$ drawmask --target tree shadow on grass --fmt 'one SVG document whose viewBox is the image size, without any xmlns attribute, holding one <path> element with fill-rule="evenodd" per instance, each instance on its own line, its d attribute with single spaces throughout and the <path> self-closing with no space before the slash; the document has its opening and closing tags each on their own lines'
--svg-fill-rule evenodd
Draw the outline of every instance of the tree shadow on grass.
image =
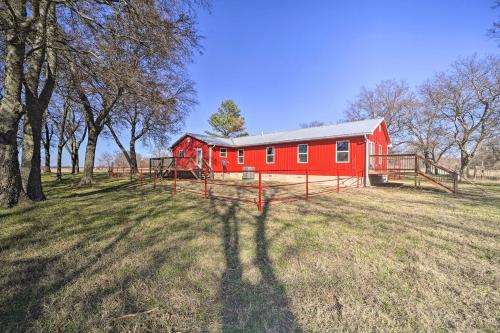
<svg viewBox="0 0 500 333">
<path fill-rule="evenodd" d="M 240 221 L 236 213 L 240 204 L 236 201 L 228 203 L 219 201 L 219 205 L 215 205 L 215 199 L 211 199 L 212 211 L 217 214 L 222 223 L 223 233 L 223 244 L 226 267 L 221 279 L 220 294 L 223 303 L 221 312 L 223 332 L 302 332 L 289 306 L 284 287 L 277 278 L 268 253 L 269 243 L 266 237 L 266 224 L 269 208 L 269 201 L 265 202 L 262 212 L 256 218 L 256 227 L 254 237 L 256 249 L 254 263 L 260 272 L 261 278 L 257 285 L 243 279 L 243 269 L 240 257 Z M 225 208 L 221 213 L 219 207 Z"/>
<path fill-rule="evenodd" d="M 46 221 L 34 220 L 22 231 L 1 239 L 0 252 L 9 250 L 23 252 L 23 248 L 29 248 L 38 251 L 46 244 L 73 239 L 77 241 L 68 245 L 61 243 L 61 250 L 54 253 L 41 255 L 34 253 L 26 258 L 0 257 L 0 267 L 8 267 L 8 274 L 0 274 L 0 331 L 12 332 L 30 330 L 37 331 L 37 322 L 45 317 L 47 308 L 52 301 L 61 302 L 59 295 L 66 288 L 88 279 L 92 281 L 109 269 L 108 263 L 123 259 L 138 252 L 143 253 L 144 261 L 134 263 L 134 270 L 113 277 L 113 281 L 104 286 L 92 286 L 85 292 L 85 300 L 67 299 L 69 309 L 77 303 L 83 303 L 80 318 L 72 325 L 87 325 L 95 320 L 96 314 L 105 298 L 119 291 L 126 293 L 127 286 L 138 281 L 150 281 L 160 267 L 170 260 L 179 245 L 189 241 L 193 235 L 176 236 L 166 247 L 153 249 L 154 246 L 163 242 L 164 233 L 148 229 L 146 233 L 141 227 L 142 222 L 157 218 L 172 211 L 153 205 L 150 209 L 140 208 L 142 201 L 130 195 L 128 187 L 115 187 L 117 196 L 123 196 L 130 199 L 126 204 L 109 209 L 106 201 L 94 202 L 101 193 L 93 191 L 94 196 L 87 196 L 78 200 L 78 204 L 69 208 L 64 222 L 54 224 Z M 122 312 L 142 311 L 144 304 L 133 295 L 119 299 L 123 302 Z M 195 209 L 197 207 L 184 205 L 183 211 Z M 65 323 L 52 323 L 58 327 L 64 327 Z M 102 322 L 94 323 L 98 327 L 104 327 Z M 88 213 L 80 217 L 80 211 Z M 106 220 L 101 214 L 106 211 Z M 81 217 L 76 223 L 72 220 Z M 95 248 L 98 243 L 104 246 Z M 135 214 L 138 209 L 142 214 Z M 141 237 L 135 238 L 137 232 Z M 58 311 L 53 308 L 48 311 Z M 84 328 L 75 330 L 88 330 Z"/>
<path fill-rule="evenodd" d="M 83 238 L 78 242 L 64 252 L 50 257 L 36 257 L 28 259 L 11 260 L 7 262 L 3 262 L 2 265 L 11 265 L 17 268 L 12 274 L 13 276 L 7 280 L 11 289 L 16 285 L 15 292 L 9 297 L 0 300 L 0 322 L 4 323 L 4 329 L 20 330 L 25 329 L 28 323 L 28 319 L 32 320 L 38 318 L 42 310 L 42 305 L 47 298 L 54 294 L 68 284 L 77 279 L 85 272 L 98 262 L 101 257 L 111 252 L 117 244 L 123 241 L 130 233 L 133 228 L 137 226 L 139 222 L 123 227 L 120 233 L 105 246 L 102 250 L 95 254 L 88 257 L 85 263 L 75 269 L 64 272 L 58 272 L 57 277 L 46 280 L 50 273 L 59 262 L 63 261 L 67 253 L 77 252 L 82 248 L 84 244 L 90 240 L 89 236 Z M 4 290 L 8 287 L 0 283 L 0 288 Z"/>
</svg>

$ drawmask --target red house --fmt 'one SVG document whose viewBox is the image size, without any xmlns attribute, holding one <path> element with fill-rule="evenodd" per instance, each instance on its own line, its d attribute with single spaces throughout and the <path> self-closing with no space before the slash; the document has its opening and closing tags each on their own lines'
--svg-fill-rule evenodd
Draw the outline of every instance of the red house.
<svg viewBox="0 0 500 333">
<path fill-rule="evenodd" d="M 289 175 L 302 175 L 307 171 L 311 175 L 323 176 L 330 175 L 337 175 L 342 177 L 353 176 L 364 176 L 365 184 L 369 184 L 369 170 L 377 168 L 384 162 L 382 158 L 370 156 L 376 154 L 387 154 L 391 143 L 384 118 L 373 119 L 285 131 L 234 138 L 221 138 L 204 135 L 188 133 L 179 138 L 171 147 L 173 156 L 177 158 L 177 168 L 182 169 L 196 168 L 212 173 L 216 177 L 224 175 L 241 178 L 245 167 L 252 167 L 257 171 Z"/>
</svg>

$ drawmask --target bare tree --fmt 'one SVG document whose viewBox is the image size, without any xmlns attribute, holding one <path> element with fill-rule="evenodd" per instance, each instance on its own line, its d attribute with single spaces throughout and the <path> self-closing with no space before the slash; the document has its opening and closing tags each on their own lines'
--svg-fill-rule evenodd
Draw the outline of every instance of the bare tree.
<svg viewBox="0 0 500 333">
<path fill-rule="evenodd" d="M 55 125 L 57 136 L 57 166 L 56 179 L 60 181 L 62 180 L 62 155 L 64 147 L 66 147 L 69 153 L 72 161 L 72 168 L 74 171 L 74 155 L 78 155 L 79 146 L 85 137 L 85 130 L 80 139 L 76 139 L 84 123 L 82 117 L 77 115 L 77 111 L 78 105 L 73 102 L 63 88 L 59 88 L 55 98 L 53 100 L 49 109 L 49 116 Z M 72 146 L 74 142 L 76 144 L 70 148 L 67 147 L 69 141 Z M 77 152 L 72 152 L 74 148 Z M 78 159 L 77 157 L 75 162 L 76 164 Z"/>
<path fill-rule="evenodd" d="M 496 19 L 498 20 L 494 22 L 492 27 L 488 30 L 488 36 L 498 42 L 500 47 L 500 19 Z M 498 10 L 500 9 L 500 0 L 495 0 L 494 4 L 492 8 Z"/>
<path fill-rule="evenodd" d="M 45 163 L 44 168 L 44 172 L 51 173 L 51 156 L 52 140 L 55 133 L 55 125 L 50 117 L 49 118 L 46 114 L 45 118 L 42 133 L 41 139 L 44 150 L 44 157 Z"/>
<path fill-rule="evenodd" d="M 42 189 L 40 157 L 42 128 L 43 120 L 55 86 L 57 62 L 57 55 L 55 50 L 57 37 L 56 16 L 55 4 L 48 0 L 40 0 L 40 3 L 33 7 L 35 17 L 41 17 L 32 23 L 32 28 L 27 37 L 27 49 L 25 64 L 26 68 L 23 78 L 23 84 L 26 109 L 23 133 L 23 138 L 21 172 L 24 190 L 30 199 L 36 201 L 44 200 L 45 196 Z"/>
<path fill-rule="evenodd" d="M 361 92 L 345 113 L 346 118 L 350 121 L 381 117 L 385 119 L 389 133 L 391 134 L 393 145 L 396 146 L 405 143 L 404 138 L 405 133 L 404 131 L 403 116 L 411 105 L 412 101 L 412 96 L 408 86 L 404 81 L 399 82 L 392 80 L 385 80 L 376 85 L 374 89 L 369 89 L 362 87 Z"/>
<path fill-rule="evenodd" d="M 112 154 L 108 152 L 103 152 L 100 156 L 98 162 L 99 160 L 99 164 L 102 166 L 110 167 L 113 163 L 115 159 L 115 156 Z"/>
<path fill-rule="evenodd" d="M 404 131 L 406 132 L 406 136 L 405 141 L 407 146 L 414 151 L 422 153 L 424 157 L 437 163 L 452 147 L 454 142 L 448 132 L 445 119 L 440 111 L 442 107 L 437 91 L 432 82 L 427 82 L 420 87 L 418 95 L 415 95 L 403 116 Z"/>
<path fill-rule="evenodd" d="M 69 59 L 71 77 L 76 95 L 83 108 L 88 130 L 87 143 L 83 175 L 80 185 L 93 184 L 93 171 L 97 139 L 125 96 L 136 96 L 145 98 L 144 85 L 148 78 L 161 78 L 163 74 L 166 80 L 172 71 L 183 67 L 191 58 L 192 49 L 197 46 L 198 37 L 194 29 L 194 22 L 187 7 L 179 5 L 177 1 L 169 0 L 160 2 L 139 1 L 132 3 L 125 3 L 123 10 L 110 13 L 102 18 L 102 24 L 108 28 L 96 31 L 79 27 L 68 33 L 68 41 L 73 49 L 83 48 L 88 50 L 84 43 L 91 43 L 95 48 L 90 52 L 72 53 Z M 145 59 L 144 64 L 137 60 Z M 150 63 L 158 66 L 145 66 Z"/>
<path fill-rule="evenodd" d="M 130 95 L 125 98 L 115 115 L 109 119 L 107 126 L 113 138 L 128 161 L 131 169 L 136 170 L 138 166 L 137 162 L 136 143 L 140 140 L 145 144 L 151 142 L 158 145 L 165 145 L 169 139 L 169 135 L 178 131 L 186 115 L 191 107 L 195 102 L 193 98 L 194 90 L 190 81 L 184 81 L 181 76 L 176 78 L 171 78 L 168 83 L 169 87 L 159 81 L 149 81 L 154 82 L 155 90 L 149 93 L 145 92 L 140 96 Z M 129 129 L 129 145 L 127 150 L 121 142 L 119 137 L 115 130 Z M 157 87 L 164 85 L 162 91 L 158 91 Z"/>
<path fill-rule="evenodd" d="M 312 121 L 308 123 L 301 123 L 300 126 L 302 128 L 306 128 L 317 127 L 326 125 L 326 123 L 321 121 Z"/>
<path fill-rule="evenodd" d="M 86 137 L 87 129 L 84 117 L 82 113 L 75 107 L 73 107 L 68 110 L 68 112 L 66 123 L 65 138 L 66 144 L 65 146 L 70 156 L 72 166 L 71 171 L 72 174 L 79 174 L 79 150 L 82 144 Z"/>
<path fill-rule="evenodd" d="M 442 73 L 435 76 L 436 88 L 438 89 L 437 96 L 442 102 L 441 112 L 449 124 L 449 130 L 460 155 L 460 172 L 462 176 L 466 168 L 484 141 L 493 137 L 498 137 L 500 128 L 500 113 L 499 109 L 500 93 L 500 56 L 490 56 L 483 59 L 474 56 L 456 62 L 449 73 Z"/>
<path fill-rule="evenodd" d="M 477 150 L 475 157 L 471 161 L 470 166 L 474 166 L 474 167 L 478 166 L 484 168 L 490 168 L 492 169 L 500 167 L 500 135 L 495 137 L 485 140 L 484 144 Z"/>
<path fill-rule="evenodd" d="M 31 18 L 27 17 L 25 1 L 14 1 L 8 4 L 3 0 L 0 4 L 0 25 L 5 49 L 4 53 L 3 94 L 0 106 L 0 206 L 12 207 L 20 200 L 26 200 L 27 196 L 23 189 L 18 158 L 17 135 L 19 122 L 23 112 L 23 105 L 21 101 L 24 63 L 26 44 L 26 35 L 30 28 Z"/>
</svg>

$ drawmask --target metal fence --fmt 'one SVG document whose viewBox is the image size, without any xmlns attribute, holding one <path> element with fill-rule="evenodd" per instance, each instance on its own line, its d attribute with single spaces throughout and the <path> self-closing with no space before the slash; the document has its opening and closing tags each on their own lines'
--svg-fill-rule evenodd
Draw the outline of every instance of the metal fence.
<svg viewBox="0 0 500 333">
<path fill-rule="evenodd" d="M 362 172 L 354 176 L 342 176 L 333 172 L 329 175 L 315 175 L 314 171 L 306 170 L 295 171 L 291 170 L 255 171 L 256 180 L 219 180 L 211 179 L 207 173 L 200 179 L 191 179 L 181 178 L 175 168 L 170 178 L 153 172 L 150 177 L 145 177 L 148 173 L 148 169 L 139 169 L 135 172 L 129 168 L 110 168 L 111 177 L 137 176 L 141 185 L 148 185 L 151 190 L 163 189 L 171 191 L 173 195 L 183 192 L 193 194 L 207 199 L 211 198 L 235 201 L 255 205 L 260 212 L 264 203 L 279 203 L 296 200 L 303 200 L 308 201 L 310 198 L 330 193 L 340 192 L 348 188 L 358 188 L 364 185 L 364 178 Z M 277 175 L 291 175 L 299 180 L 291 182 L 276 181 L 271 178 Z"/>
</svg>

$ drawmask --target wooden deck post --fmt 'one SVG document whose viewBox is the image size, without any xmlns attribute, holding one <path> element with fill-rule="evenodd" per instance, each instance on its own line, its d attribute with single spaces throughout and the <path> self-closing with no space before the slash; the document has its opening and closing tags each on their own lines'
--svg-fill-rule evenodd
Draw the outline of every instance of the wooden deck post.
<svg viewBox="0 0 500 333">
<path fill-rule="evenodd" d="M 262 211 L 262 175 L 261 171 L 259 171 L 258 186 L 258 211 Z"/>
</svg>

